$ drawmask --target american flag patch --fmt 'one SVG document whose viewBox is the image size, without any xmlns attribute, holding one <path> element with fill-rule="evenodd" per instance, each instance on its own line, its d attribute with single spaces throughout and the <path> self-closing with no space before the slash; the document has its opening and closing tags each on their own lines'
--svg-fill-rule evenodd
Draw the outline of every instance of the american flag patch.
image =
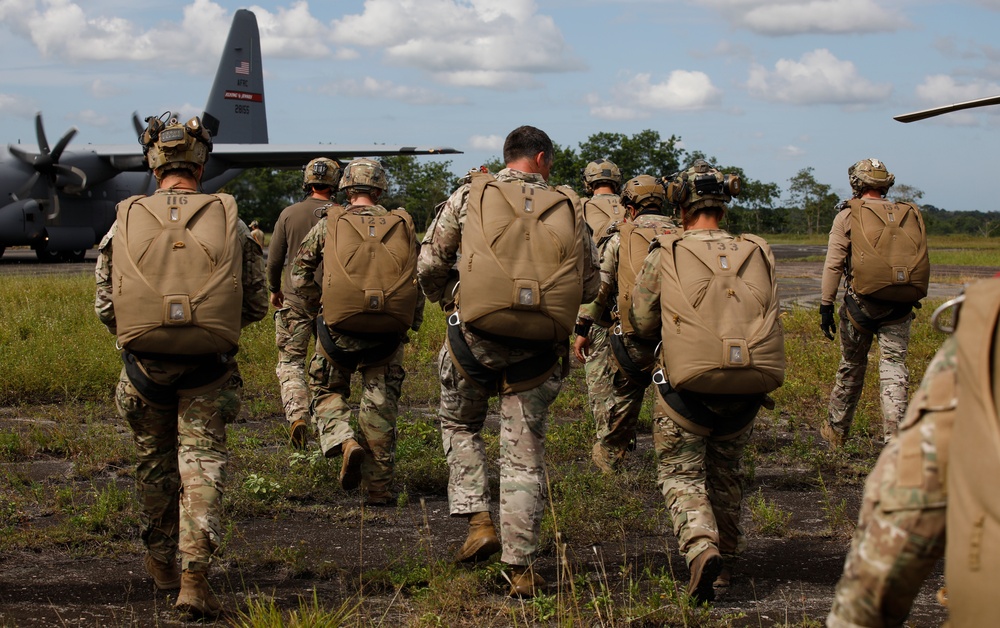
<svg viewBox="0 0 1000 628">
<path fill-rule="evenodd" d="M 235 68 L 235 74 L 249 75 L 250 71 L 250 65 L 248 61 L 241 61 Z"/>
</svg>

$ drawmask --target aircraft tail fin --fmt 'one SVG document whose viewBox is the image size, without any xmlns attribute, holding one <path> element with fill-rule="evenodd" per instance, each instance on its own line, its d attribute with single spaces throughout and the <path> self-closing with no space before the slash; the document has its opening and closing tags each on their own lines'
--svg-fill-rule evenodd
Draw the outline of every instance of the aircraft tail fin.
<svg viewBox="0 0 1000 628">
<path fill-rule="evenodd" d="M 204 113 L 203 122 L 213 134 L 213 142 L 225 144 L 267 144 L 268 139 L 259 31 L 255 15 L 249 10 L 241 9 L 236 11 Z"/>
</svg>

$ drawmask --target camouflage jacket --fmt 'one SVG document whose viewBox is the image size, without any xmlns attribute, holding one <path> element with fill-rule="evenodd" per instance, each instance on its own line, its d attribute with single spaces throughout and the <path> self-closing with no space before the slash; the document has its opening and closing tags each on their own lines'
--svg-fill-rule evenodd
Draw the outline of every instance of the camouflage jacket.
<svg viewBox="0 0 1000 628">
<path fill-rule="evenodd" d="M 427 298 L 442 305 L 451 296 L 445 294 L 446 288 L 454 280 L 453 269 L 458 258 L 462 232 L 468 211 L 468 198 L 471 185 L 467 183 L 459 187 L 440 208 L 423 239 L 417 265 L 418 280 Z M 591 301 L 596 297 L 600 279 L 598 272 L 599 259 L 591 238 L 586 238 L 590 255 L 585 254 L 583 275 L 584 301 Z M 520 181 L 534 187 L 547 188 L 547 184 L 540 174 L 523 172 L 505 167 L 494 176 L 500 182 Z"/>
<path fill-rule="evenodd" d="M 581 318 L 589 318 L 593 320 L 600 320 L 604 313 L 614 308 L 618 294 L 618 277 L 619 255 L 621 244 L 620 234 L 616 229 L 601 247 L 600 269 L 601 285 L 596 299 L 590 303 L 581 306 Z M 636 217 L 633 222 L 636 228 L 662 228 L 679 229 L 671 218 L 662 214 L 644 213 Z M 628 313 L 619 313 L 620 316 Z"/>
<path fill-rule="evenodd" d="M 252 237 L 249 228 L 241 221 L 237 222 L 237 234 L 242 252 L 242 279 L 243 299 L 241 317 L 241 328 L 262 319 L 267 315 L 269 306 L 267 292 L 265 288 L 265 275 L 262 249 Z M 95 311 L 99 319 L 112 334 L 117 334 L 117 326 L 112 297 L 112 248 L 117 229 L 117 221 L 112 226 L 99 244 L 99 253 L 95 271 L 96 283 Z M 171 189 L 157 190 L 156 194 L 198 193 Z"/>
<path fill-rule="evenodd" d="M 309 231 L 321 219 L 318 210 L 323 207 L 341 209 L 335 201 L 309 197 L 285 208 L 281 213 L 275 224 L 268 250 L 267 271 L 268 288 L 272 293 L 282 289 L 283 283 L 287 288 L 290 284 L 290 271 L 293 260 L 298 251 L 299 246 Z M 286 294 L 286 299 L 292 295 Z"/>
<path fill-rule="evenodd" d="M 322 295 L 321 288 L 322 278 L 315 277 L 323 261 L 323 254 L 326 243 L 328 217 L 322 217 L 312 228 L 304 238 L 292 263 L 289 280 L 291 292 L 297 298 L 290 306 L 306 315 L 313 317 L 319 313 Z M 383 341 L 346 336 L 331 331 L 335 346 L 344 351 L 359 351 L 382 345 Z M 368 206 L 352 205 L 343 211 L 360 215 L 383 216 L 389 213 L 387 209 L 379 205 Z M 415 332 L 421 325 L 425 300 L 422 295 L 418 296 L 411 327 Z"/>
</svg>

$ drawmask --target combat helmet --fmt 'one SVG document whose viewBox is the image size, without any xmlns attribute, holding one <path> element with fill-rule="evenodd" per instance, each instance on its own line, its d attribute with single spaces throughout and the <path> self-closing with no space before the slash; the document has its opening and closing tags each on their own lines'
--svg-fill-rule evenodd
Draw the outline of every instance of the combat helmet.
<svg viewBox="0 0 1000 628">
<path fill-rule="evenodd" d="M 867 189 L 873 189 L 884 194 L 894 185 L 894 175 L 889 172 L 884 163 L 877 159 L 869 158 L 857 162 L 848 168 L 848 172 L 850 184 L 855 196 L 860 197 Z"/>
<path fill-rule="evenodd" d="M 384 193 L 388 188 L 388 183 L 385 171 L 380 163 L 370 159 L 360 158 L 351 161 L 344 169 L 340 184 L 341 189 L 348 190 L 352 188 L 358 188 L 362 190 L 378 190 Z"/>
<path fill-rule="evenodd" d="M 167 169 L 184 169 L 194 173 L 205 164 L 212 149 L 212 136 L 197 116 L 191 118 L 187 123 L 181 124 L 175 115 L 168 112 L 158 117 L 151 116 L 146 119 L 147 127 L 139 137 L 148 165 L 158 177 Z"/>
<path fill-rule="evenodd" d="M 617 194 L 620 189 L 622 182 L 622 176 L 619 167 L 608 159 L 589 162 L 583 170 L 582 175 L 585 191 L 591 195 L 599 182 L 608 182 Z"/>
<path fill-rule="evenodd" d="M 341 175 L 341 168 L 338 162 L 328 158 L 322 157 L 318 157 L 308 162 L 304 168 L 303 190 L 309 192 L 311 186 L 329 186 L 332 190 L 336 191 Z"/>
<path fill-rule="evenodd" d="M 625 205 L 630 205 L 644 209 L 651 206 L 658 211 L 662 209 L 666 199 L 666 193 L 662 183 L 654 177 L 643 173 L 631 179 L 624 184 L 622 192 L 622 200 Z"/>
<path fill-rule="evenodd" d="M 724 207 L 732 198 L 740 194 L 741 185 L 740 178 L 736 175 L 724 174 L 706 161 L 702 159 L 696 159 L 688 169 L 675 175 L 667 185 L 667 197 L 670 202 L 687 211 L 696 211 L 709 207 Z"/>
</svg>

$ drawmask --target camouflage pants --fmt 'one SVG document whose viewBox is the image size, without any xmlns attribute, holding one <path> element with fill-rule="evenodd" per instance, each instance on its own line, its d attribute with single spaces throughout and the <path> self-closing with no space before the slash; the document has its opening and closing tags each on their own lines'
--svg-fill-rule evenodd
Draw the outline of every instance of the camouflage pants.
<svg viewBox="0 0 1000 628">
<path fill-rule="evenodd" d="M 846 436 L 850 429 L 858 402 L 862 393 L 869 354 L 874 335 L 860 331 L 853 325 L 847 315 L 845 306 L 841 306 L 839 327 L 842 356 L 829 402 L 828 421 L 839 433 Z M 905 362 L 906 360 L 912 317 L 902 322 L 881 327 L 877 333 L 880 352 L 880 391 L 883 420 L 883 434 L 887 443 L 894 435 L 907 408 L 909 372 Z"/>
<path fill-rule="evenodd" d="M 610 419 L 613 403 L 613 387 L 612 380 L 615 370 L 608 340 L 608 329 L 595 324 L 591 328 L 588 335 L 590 342 L 589 355 L 584 367 L 589 399 L 596 428 L 597 443 L 604 448 L 608 456 L 615 458 L 616 447 L 612 446 L 609 440 L 612 430 Z M 625 455 L 623 446 L 621 456 Z"/>
<path fill-rule="evenodd" d="M 528 565 L 538 548 L 538 539 L 545 502 L 544 440 L 547 427 L 548 409 L 562 387 L 559 369 L 543 383 L 528 391 L 500 394 L 500 526 L 502 546 L 502 561 L 512 565 Z M 439 355 L 439 368 L 442 387 L 440 409 L 442 441 L 449 465 L 449 508 L 452 516 L 488 511 L 491 497 L 487 476 L 487 464 L 485 446 L 481 433 L 486 417 L 490 394 L 464 379 L 455 367 L 447 348 L 443 347 Z"/>
<path fill-rule="evenodd" d="M 142 399 L 123 369 L 116 390 L 116 406 L 132 430 L 137 450 L 136 488 L 142 507 L 143 528 L 141 535 L 149 553 L 158 560 L 172 564 L 179 550 L 183 569 L 194 572 L 206 572 L 219 546 L 223 531 L 220 519 L 221 502 L 225 486 L 228 451 L 226 444 L 226 425 L 237 418 L 241 406 L 239 395 L 242 388 L 242 380 L 237 370 L 219 387 L 190 396 L 179 395 L 176 406 L 170 408 L 154 407 Z"/>
<path fill-rule="evenodd" d="M 949 338 L 933 359 L 900 427 L 898 436 L 885 447 L 866 482 L 859 519 L 841 577 L 836 586 L 835 600 L 826 625 L 835 628 L 851 628 L 855 626 L 901 626 L 909 614 L 911 606 L 924 580 L 944 554 L 947 497 L 944 488 L 948 444 L 954 420 L 956 365 L 953 338 Z"/>
<path fill-rule="evenodd" d="M 610 380 L 611 388 L 609 427 L 606 434 L 600 442 L 613 455 L 613 462 L 616 466 L 623 460 L 626 451 L 636 436 L 638 421 L 647 388 L 632 381 L 621 369 L 614 358 L 610 358 L 613 372 Z M 625 347 L 635 366 L 639 368 L 650 368 L 655 358 L 652 349 L 637 345 L 626 338 Z"/>
<path fill-rule="evenodd" d="M 735 559 L 746 547 L 745 536 L 739 525 L 742 505 L 744 478 L 741 463 L 743 451 L 753 432 L 750 428 L 735 438 L 724 440 L 697 435 L 682 428 L 667 416 L 654 417 L 653 440 L 658 459 L 658 483 L 667 505 L 678 546 L 688 565 L 702 552 L 711 547 L 717 548 L 727 562 Z"/>
<path fill-rule="evenodd" d="M 275 370 L 280 386 L 280 391 L 286 419 L 290 423 L 299 420 L 307 420 L 309 416 L 309 391 L 306 374 L 306 359 L 310 343 L 315 331 L 315 318 L 289 307 L 274 311 L 276 345 L 278 349 L 278 362 Z"/>
<path fill-rule="evenodd" d="M 404 345 L 400 345 L 387 363 L 379 366 L 359 366 L 363 388 L 358 414 L 359 437 L 350 426 L 351 409 L 348 404 L 352 372 L 341 370 L 318 351 L 314 353 L 309 369 L 310 388 L 313 394 L 311 411 L 318 430 L 321 449 L 325 452 L 339 452 L 342 442 L 355 437 L 367 453 L 362 469 L 362 483 L 369 490 L 385 490 L 392 480 L 394 468 L 398 403 L 405 374 L 402 366 Z"/>
</svg>

